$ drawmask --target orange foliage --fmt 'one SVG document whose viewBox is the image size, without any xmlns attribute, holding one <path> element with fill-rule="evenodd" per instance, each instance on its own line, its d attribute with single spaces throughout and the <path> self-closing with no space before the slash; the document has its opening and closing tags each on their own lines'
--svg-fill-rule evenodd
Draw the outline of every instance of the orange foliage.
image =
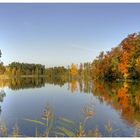
<svg viewBox="0 0 140 140">
<path fill-rule="evenodd" d="M 71 92 L 75 92 L 77 89 L 77 81 L 76 80 L 72 80 L 70 84 L 70 86 Z"/>
<path fill-rule="evenodd" d="M 131 34 L 133 35 L 129 35 L 126 39 L 124 39 L 121 44 L 122 49 L 120 57 L 120 62 L 118 66 L 118 68 L 123 75 L 124 79 L 126 79 L 129 75 L 129 73 L 128 68 L 132 66 L 129 64 L 132 57 L 132 55 L 136 47 L 137 46 L 133 43 L 135 36 L 135 34 Z"/>
<path fill-rule="evenodd" d="M 77 65 L 73 64 L 71 66 L 70 72 L 72 73 L 70 74 L 74 76 L 78 74 L 78 70 Z"/>
<path fill-rule="evenodd" d="M 140 102 L 139 104 L 140 98 L 139 94 L 136 95 L 138 96 L 131 97 L 130 97 L 131 95 L 130 90 L 130 86 L 129 84 L 124 82 L 122 86 L 118 88 L 113 86 L 115 86 L 115 84 L 109 84 L 107 89 L 107 86 L 106 88 L 104 81 L 103 83 L 99 83 L 96 79 L 96 81 L 94 81 L 94 87 L 93 94 L 97 96 L 99 96 L 100 100 L 103 101 L 107 102 L 109 104 L 114 108 L 117 110 L 120 110 L 121 112 L 122 117 L 129 121 L 130 122 L 132 122 L 136 116 L 136 113 L 138 112 L 135 112 L 136 106 L 139 107 L 140 107 Z M 134 98 L 133 102 L 132 101 L 132 98 Z M 132 103 L 134 102 L 135 102 L 135 105 Z M 109 87 L 109 91 L 108 89 Z"/>
</svg>

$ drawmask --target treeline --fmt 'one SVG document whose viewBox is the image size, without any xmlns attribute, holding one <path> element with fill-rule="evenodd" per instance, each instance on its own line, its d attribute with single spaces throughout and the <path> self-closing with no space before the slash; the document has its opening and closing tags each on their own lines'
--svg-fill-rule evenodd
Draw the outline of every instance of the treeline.
<svg viewBox="0 0 140 140">
<path fill-rule="evenodd" d="M 93 61 L 92 66 L 92 78 L 95 79 L 105 79 L 109 80 L 124 79 L 124 80 L 129 79 L 140 79 L 140 33 L 133 33 L 135 34 L 128 35 L 128 37 L 123 40 L 118 46 L 114 48 L 110 51 L 106 52 L 107 53 L 101 52 L 100 55 Z"/>
<path fill-rule="evenodd" d="M 136 33 L 128 35 L 117 47 L 116 47 L 107 52 L 101 52 L 98 57 L 95 58 L 92 63 L 82 63 L 78 66 L 77 64 L 72 64 L 66 68 L 63 66 L 47 68 L 46 69 L 44 65 L 38 64 L 33 64 L 14 62 L 12 63 L 7 66 L 3 66 L 3 64 L 0 60 L 0 74 L 12 75 L 16 76 L 25 75 L 44 75 L 50 78 L 51 79 L 53 79 L 59 76 L 59 78 L 62 77 L 64 81 L 66 80 L 79 79 L 101 79 L 108 80 L 125 79 L 123 80 L 130 79 L 140 79 L 140 33 Z M 1 53 L 0 51 L 0 55 L 1 57 Z"/>
<path fill-rule="evenodd" d="M 92 75 L 91 66 L 92 66 L 91 63 L 85 62 L 87 63 L 80 63 L 79 69 L 78 70 L 78 74 L 80 78 L 78 79 L 91 79 L 91 73 Z"/>
<path fill-rule="evenodd" d="M 71 81 L 71 79 L 74 79 L 93 79 L 114 80 L 127 80 L 125 79 L 139 80 L 140 78 L 140 33 L 135 33 L 127 36 L 117 47 L 113 48 L 109 51 L 105 52 L 101 52 L 98 57 L 95 58 L 92 63 L 82 63 L 78 66 L 77 64 L 73 64 L 67 68 L 64 69 L 63 67 L 52 68 L 48 69 L 48 72 L 46 73 L 51 73 L 48 75 L 67 75 Z"/>
<path fill-rule="evenodd" d="M 45 75 L 45 66 L 40 64 L 33 64 L 25 63 L 13 62 L 7 66 L 4 66 L 2 62 L 0 64 L 0 75 L 5 75 L 14 76 L 29 75 Z M 0 57 L 1 55 L 1 50 L 0 52 Z"/>
<path fill-rule="evenodd" d="M 60 67 L 56 67 L 46 68 L 45 70 L 45 74 L 49 77 L 56 77 L 57 75 L 62 76 L 68 75 L 67 74 L 67 69 L 63 66 L 58 66 Z"/>
<path fill-rule="evenodd" d="M 40 64 L 32 64 L 26 63 L 12 62 L 7 68 L 6 66 L 7 70 L 7 73 L 10 75 L 18 75 L 16 76 L 21 75 L 44 75 L 45 73 L 45 66 Z"/>
</svg>

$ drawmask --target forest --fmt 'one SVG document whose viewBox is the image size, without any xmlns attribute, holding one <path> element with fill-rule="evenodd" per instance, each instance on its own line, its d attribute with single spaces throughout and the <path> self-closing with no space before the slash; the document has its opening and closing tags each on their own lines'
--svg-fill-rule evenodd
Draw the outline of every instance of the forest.
<svg viewBox="0 0 140 140">
<path fill-rule="evenodd" d="M 92 74 L 93 78 L 98 79 L 114 80 L 119 79 L 125 79 L 123 80 L 130 79 L 140 79 L 140 33 L 129 34 L 117 47 L 111 49 L 111 51 L 105 52 L 107 53 L 101 52 L 99 55 L 92 63 L 92 70 L 90 70 L 94 73 Z"/>
<path fill-rule="evenodd" d="M 93 60 L 93 62 L 82 63 L 79 65 L 74 63 L 66 67 L 63 66 L 53 67 L 46 68 L 45 65 L 37 64 L 22 63 L 18 62 L 13 62 L 10 64 L 6 66 L 4 66 L 3 62 L 0 62 L 0 76 L 5 75 L 10 77 L 25 76 L 46 76 L 53 79 L 57 77 L 61 77 L 68 80 L 73 79 L 93 79 L 114 80 L 139 80 L 140 78 L 140 33 L 134 33 L 129 35 L 118 45 L 119 46 L 113 48 L 109 51 L 105 52 L 100 52 L 99 56 L 95 57 L 97 58 Z M 0 50 L 0 58 L 2 54 Z"/>
</svg>

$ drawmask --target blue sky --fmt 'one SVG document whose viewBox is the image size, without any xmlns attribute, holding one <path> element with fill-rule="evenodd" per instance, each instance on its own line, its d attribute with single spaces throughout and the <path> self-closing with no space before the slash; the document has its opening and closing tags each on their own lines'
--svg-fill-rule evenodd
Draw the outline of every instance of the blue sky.
<svg viewBox="0 0 140 140">
<path fill-rule="evenodd" d="M 106 51 L 116 46 L 129 34 L 140 31 L 140 4 L 94 4 L 96 3 L 88 4 L 61 4 L 63 3 L 55 4 L 16 4 L 4 4 L 0 3 L 0 48 L 2 51 L 2 60 L 6 65 L 14 61 L 33 63 L 40 63 L 46 65 L 47 67 L 52 66 L 64 65 L 66 66 L 72 63 L 91 62 L 102 50 Z"/>
</svg>

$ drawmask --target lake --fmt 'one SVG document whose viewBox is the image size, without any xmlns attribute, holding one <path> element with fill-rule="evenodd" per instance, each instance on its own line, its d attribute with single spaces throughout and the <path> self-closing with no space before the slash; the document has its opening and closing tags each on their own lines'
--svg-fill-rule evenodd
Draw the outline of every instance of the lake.
<svg viewBox="0 0 140 140">
<path fill-rule="evenodd" d="M 14 129 L 15 123 L 18 127 L 20 136 L 34 137 L 37 131 L 38 136 L 43 136 L 44 131 L 50 126 L 48 125 L 53 125 L 48 135 L 49 136 L 63 136 L 64 129 L 61 128 L 67 128 L 69 132 L 78 133 L 79 129 L 83 129 L 84 133 L 90 136 L 94 136 L 97 131 L 102 137 L 110 136 L 114 137 L 118 136 L 125 137 L 130 137 L 134 135 L 134 134 L 138 135 L 137 131 L 140 126 L 140 83 L 113 82 L 96 81 L 84 80 L 76 80 L 66 81 L 62 79 L 51 80 L 46 78 L 41 78 L 31 78 L 9 79 L 0 79 L 0 88 L 1 94 L 0 102 L 1 110 L 0 119 L 1 123 L 6 124 L 8 136 L 11 136 Z M 42 118 L 43 112 L 46 106 L 52 107 L 54 117 L 52 122 L 51 119 L 48 119 L 47 126 L 42 125 L 36 122 L 31 121 L 33 120 L 44 121 Z M 3 136 L 2 132 L 0 136 Z M 110 131 L 108 130 L 110 127 Z"/>
</svg>

